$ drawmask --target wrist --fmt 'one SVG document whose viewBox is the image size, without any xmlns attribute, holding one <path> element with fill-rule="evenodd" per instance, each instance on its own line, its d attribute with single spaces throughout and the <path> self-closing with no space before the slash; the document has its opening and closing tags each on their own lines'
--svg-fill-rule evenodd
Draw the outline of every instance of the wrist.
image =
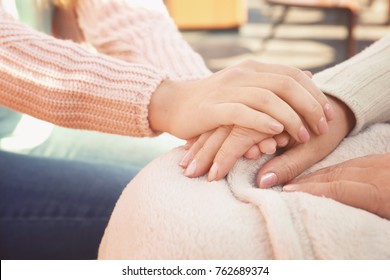
<svg viewBox="0 0 390 280">
<path fill-rule="evenodd" d="M 172 113 L 172 109 L 177 105 L 179 101 L 178 99 L 180 91 L 179 86 L 180 83 L 169 80 L 163 80 L 152 95 L 148 109 L 148 116 L 149 124 L 152 130 L 162 132 L 171 132 L 170 126 L 173 112 Z"/>
<path fill-rule="evenodd" d="M 350 133 L 354 127 L 356 123 L 355 115 L 354 115 L 352 111 L 345 103 L 338 99 L 332 96 L 327 95 L 328 98 L 335 111 L 335 116 L 334 120 L 329 123 L 330 128 L 334 127 L 338 133 L 342 134 L 343 138 L 344 137 Z"/>
</svg>

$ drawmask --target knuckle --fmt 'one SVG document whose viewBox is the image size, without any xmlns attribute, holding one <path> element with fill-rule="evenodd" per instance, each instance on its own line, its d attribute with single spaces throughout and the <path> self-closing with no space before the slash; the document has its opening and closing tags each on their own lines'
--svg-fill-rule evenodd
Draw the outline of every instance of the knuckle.
<svg viewBox="0 0 390 280">
<path fill-rule="evenodd" d="M 195 154 L 200 150 L 207 141 L 210 141 L 210 137 L 213 133 L 212 131 L 208 131 L 210 132 L 203 133 L 192 145 L 190 149 L 190 151 L 194 153 Z"/>
<path fill-rule="evenodd" d="M 263 114 L 257 113 L 253 115 L 252 122 L 252 123 L 257 124 L 262 124 L 261 130 L 254 130 L 253 133 L 257 132 L 257 135 L 263 135 L 269 133 L 270 133 L 269 123 L 267 118 L 269 118 Z"/>
<path fill-rule="evenodd" d="M 234 149 L 231 149 L 225 145 L 223 145 L 216 154 L 215 161 L 220 162 L 227 162 L 236 161 L 242 156 L 234 152 Z"/>
<path fill-rule="evenodd" d="M 284 132 L 278 135 L 274 136 L 274 138 L 278 146 L 283 147 L 287 146 L 291 139 L 291 136 L 288 134 Z"/>
<path fill-rule="evenodd" d="M 322 106 L 317 102 L 315 102 L 308 110 L 306 113 L 311 116 L 315 116 L 322 115 Z"/>
<path fill-rule="evenodd" d="M 374 208 L 369 211 L 379 215 L 383 212 L 385 207 L 386 207 L 386 202 L 384 199 L 383 195 L 381 195 L 380 187 L 378 185 L 374 184 L 370 184 L 370 186 L 367 201 L 369 201 L 370 206 Z"/>
<path fill-rule="evenodd" d="M 236 143 L 245 146 L 251 146 L 257 144 L 256 137 L 256 133 L 253 131 L 249 129 L 238 127 L 236 127 L 232 130 L 231 135 L 232 139 L 234 139 L 239 143 Z"/>
<path fill-rule="evenodd" d="M 271 91 L 267 89 L 263 89 L 259 91 L 258 91 L 256 95 L 256 100 L 261 104 L 265 107 L 266 107 L 273 103 L 272 102 L 274 95 L 275 94 Z"/>
<path fill-rule="evenodd" d="M 244 60 L 239 64 L 245 67 L 250 67 L 259 63 L 259 62 L 254 59 L 246 59 Z"/>
<path fill-rule="evenodd" d="M 202 164 L 205 160 L 205 156 L 210 154 L 211 151 L 207 148 L 205 146 L 201 146 L 203 147 L 200 147 L 195 156 L 195 158 L 196 158 L 198 162 L 202 162 Z"/>
<path fill-rule="evenodd" d="M 290 77 L 295 80 L 299 81 L 304 78 L 304 74 L 305 75 L 300 69 L 293 67 L 289 67 L 288 72 Z"/>
<path fill-rule="evenodd" d="M 222 76 L 222 80 L 221 81 L 225 83 L 240 77 L 242 77 L 244 70 L 238 67 L 232 67 L 227 70 L 227 72 L 226 70 Z"/>
<path fill-rule="evenodd" d="M 325 175 L 325 179 L 329 182 L 339 182 L 340 179 L 343 178 L 343 169 L 336 165 L 337 166 L 334 166 L 330 167 L 329 172 Z"/>
<path fill-rule="evenodd" d="M 345 196 L 345 189 L 342 184 L 342 181 L 333 181 L 330 183 L 329 190 L 330 197 L 335 198 L 341 201 L 343 201 Z"/>
<path fill-rule="evenodd" d="M 295 83 L 296 83 L 294 79 L 291 77 L 290 77 L 287 76 L 282 79 L 281 78 L 280 85 L 282 90 L 286 91 L 290 91 L 295 87 Z"/>
<path fill-rule="evenodd" d="M 297 134 L 299 129 L 303 124 L 303 123 L 300 117 L 293 111 L 292 111 L 288 113 L 287 113 L 284 121 L 284 125 L 286 129 L 287 130 L 291 133 L 290 134 L 296 137 Z"/>
<path fill-rule="evenodd" d="M 280 158 L 285 174 L 284 182 L 290 180 L 294 178 L 301 173 L 300 170 L 300 166 L 294 159 L 289 157 L 284 154 L 283 154 L 278 157 Z"/>
<path fill-rule="evenodd" d="M 245 105 L 238 103 L 240 104 L 234 104 L 230 109 L 228 112 L 229 116 L 231 120 L 236 120 L 242 118 L 242 115 L 244 111 L 246 106 Z"/>
<path fill-rule="evenodd" d="M 207 149 L 203 147 L 198 151 L 198 152 L 194 158 L 196 160 L 197 164 L 196 172 L 196 176 L 201 176 L 205 174 L 210 168 L 212 164 L 214 158 L 210 157 L 210 151 Z"/>
<path fill-rule="evenodd" d="M 195 142 L 190 149 L 190 150 L 193 154 L 197 154 L 202 148 L 203 146 L 203 142 L 202 142 L 198 140 L 198 141 Z"/>
</svg>

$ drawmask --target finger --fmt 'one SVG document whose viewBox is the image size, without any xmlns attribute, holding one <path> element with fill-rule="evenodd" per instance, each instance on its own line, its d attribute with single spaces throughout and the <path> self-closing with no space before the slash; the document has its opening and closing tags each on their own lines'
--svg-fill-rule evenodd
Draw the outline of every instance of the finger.
<svg viewBox="0 0 390 280">
<path fill-rule="evenodd" d="M 260 150 L 262 153 L 270 155 L 276 153 L 277 143 L 274 138 L 271 137 L 261 141 L 258 145 Z"/>
<path fill-rule="evenodd" d="M 352 166 L 349 165 L 348 162 L 343 162 L 343 163 L 327 167 L 316 171 L 293 180 L 292 183 L 296 183 L 321 182 L 344 181 L 344 180 L 351 181 L 367 182 L 369 178 L 373 178 L 366 173 L 371 171 L 375 172 L 374 168 L 368 167 L 368 168 Z"/>
<path fill-rule="evenodd" d="M 324 196 L 333 199 L 342 203 L 374 213 L 378 213 L 380 203 L 378 202 L 381 200 L 379 190 L 372 185 L 354 181 L 331 181 L 333 182 L 315 183 L 310 183 L 287 185 L 283 187 L 283 191 L 290 192 L 296 191 L 309 193 L 318 196 Z"/>
<path fill-rule="evenodd" d="M 217 106 L 213 107 L 213 112 L 214 114 L 212 119 L 214 122 L 214 127 L 218 127 L 222 125 L 232 125 L 232 124 L 246 128 L 252 129 L 258 132 L 271 135 L 278 134 L 284 130 L 284 126 L 279 122 L 273 118 L 266 114 L 253 109 L 243 104 L 235 103 L 224 103 Z"/>
<path fill-rule="evenodd" d="M 242 157 L 254 144 L 258 143 L 270 136 L 250 129 L 240 128 L 234 127 L 215 156 L 214 162 L 210 170 L 208 178 L 209 181 L 218 180 L 224 177 L 231 169 L 240 157 Z"/>
<path fill-rule="evenodd" d="M 182 147 L 186 150 L 190 149 L 193 144 L 192 142 L 186 142 Z"/>
<path fill-rule="evenodd" d="M 309 167 L 324 157 L 317 149 L 308 144 L 299 144 L 291 148 L 284 153 L 275 157 L 271 159 L 262 166 L 258 174 L 257 179 L 258 186 L 261 188 L 269 188 L 273 186 L 287 182 L 294 178 L 300 174 Z"/>
<path fill-rule="evenodd" d="M 200 136 L 198 138 L 191 146 L 189 150 L 187 151 L 180 162 L 179 161 L 179 166 L 184 167 L 182 168 L 187 168 L 187 167 L 193 159 L 195 154 L 199 151 L 210 136 L 211 134 L 212 136 L 213 131 L 209 131 L 209 132 L 204 133 Z"/>
<path fill-rule="evenodd" d="M 251 87 L 253 88 L 245 87 L 247 88 L 242 88 L 240 94 L 234 91 L 226 92 L 226 95 L 229 95 L 229 100 L 237 105 L 242 105 L 242 103 L 252 108 L 273 118 L 283 125 L 286 131 L 296 140 L 301 143 L 307 142 L 311 137 L 299 115 L 289 104 L 279 97 L 268 90 Z M 271 134 L 271 132 L 263 129 L 263 133 Z"/>
<path fill-rule="evenodd" d="M 193 144 L 197 141 L 199 137 L 194 137 L 188 140 L 187 141 L 183 146 L 184 149 L 187 150 L 191 148 Z"/>
<path fill-rule="evenodd" d="M 244 155 L 245 158 L 253 160 L 259 159 L 261 157 L 261 153 L 260 149 L 258 145 L 253 145 Z"/>
<path fill-rule="evenodd" d="M 249 60 L 243 63 L 245 68 L 246 66 L 248 69 L 252 69 L 258 72 L 273 73 L 277 73 L 291 77 L 303 86 L 321 105 L 328 120 L 332 120 L 334 118 L 335 114 L 333 107 L 328 100 L 324 94 L 313 82 L 307 73 L 296 68 L 284 65 L 279 64 L 275 64 L 261 63 L 255 60 Z"/>
<path fill-rule="evenodd" d="M 327 119 L 324 110 L 325 102 L 322 104 L 300 83 L 289 76 L 272 73 L 267 73 L 247 72 L 239 78 L 241 86 L 251 86 L 257 88 L 266 89 L 286 102 L 296 112 L 304 118 L 304 119 L 309 125 L 312 131 L 319 135 L 327 133 L 328 129 Z M 302 75 L 308 78 L 303 72 Z"/>
<path fill-rule="evenodd" d="M 310 78 L 314 77 L 313 76 L 312 72 L 307 70 L 302 71 Z"/>
<path fill-rule="evenodd" d="M 289 143 L 291 139 L 290 135 L 286 132 L 284 132 L 280 134 L 274 136 L 275 142 L 276 140 L 277 145 L 279 148 L 286 147 Z"/>
<path fill-rule="evenodd" d="M 281 155 L 275 157 L 270 160 L 261 167 L 257 177 L 258 186 L 262 188 L 266 188 L 287 182 L 291 180 L 300 174 L 309 167 L 322 159 L 335 149 L 340 142 L 350 130 L 350 123 L 347 118 L 349 118 L 344 106 L 338 102 L 335 102 L 331 99 L 334 103 L 337 110 L 337 116 L 340 122 L 334 121 L 330 123 L 332 127 L 332 133 L 325 136 L 314 136 L 312 140 L 308 143 L 302 144 L 290 144 L 286 147 L 287 151 Z"/>
<path fill-rule="evenodd" d="M 220 127 L 213 132 L 202 145 L 198 150 L 194 151 L 194 158 L 188 166 L 184 173 L 188 177 L 192 178 L 201 176 L 205 174 L 209 171 L 215 157 L 218 151 L 221 147 L 223 143 L 228 136 L 232 128 L 227 126 L 223 126 L 225 127 Z"/>
</svg>

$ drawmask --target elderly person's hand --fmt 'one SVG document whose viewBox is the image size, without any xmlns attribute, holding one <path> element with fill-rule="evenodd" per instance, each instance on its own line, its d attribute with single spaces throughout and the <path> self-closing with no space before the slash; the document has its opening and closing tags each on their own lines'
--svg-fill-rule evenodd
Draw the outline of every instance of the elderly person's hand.
<svg viewBox="0 0 390 280">
<path fill-rule="evenodd" d="M 333 151 L 350 131 L 351 131 L 355 124 L 355 119 L 353 114 L 349 108 L 342 102 L 335 98 L 328 96 L 329 101 L 331 102 L 335 111 L 335 119 L 329 123 L 329 134 L 318 136 L 313 135 L 309 143 L 302 144 L 296 143 L 290 147 L 282 154 L 273 158 L 262 166 L 258 174 L 258 186 L 261 188 L 268 188 L 276 185 L 283 184 L 293 179 L 299 175 L 305 170 L 325 157 Z"/>
<path fill-rule="evenodd" d="M 324 196 L 354 207 L 363 209 L 390 220 L 390 153 L 385 154 L 368 156 L 351 160 L 329 167 L 325 168 L 304 176 L 295 180 L 291 184 L 284 186 L 283 190 L 288 192 L 297 191 L 306 192 L 318 196 Z"/>
</svg>

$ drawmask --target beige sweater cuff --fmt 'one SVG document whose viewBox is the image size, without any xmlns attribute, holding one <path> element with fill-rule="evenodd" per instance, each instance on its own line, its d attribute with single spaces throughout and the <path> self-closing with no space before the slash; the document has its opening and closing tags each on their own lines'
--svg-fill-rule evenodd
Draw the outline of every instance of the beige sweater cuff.
<svg viewBox="0 0 390 280">
<path fill-rule="evenodd" d="M 356 118 L 356 125 L 350 134 L 356 134 L 363 129 L 374 123 L 390 121 L 390 35 L 388 35 L 360 53 L 352 58 L 344 62 L 315 75 L 313 79 L 322 91 L 343 101 L 353 112 Z"/>
</svg>

